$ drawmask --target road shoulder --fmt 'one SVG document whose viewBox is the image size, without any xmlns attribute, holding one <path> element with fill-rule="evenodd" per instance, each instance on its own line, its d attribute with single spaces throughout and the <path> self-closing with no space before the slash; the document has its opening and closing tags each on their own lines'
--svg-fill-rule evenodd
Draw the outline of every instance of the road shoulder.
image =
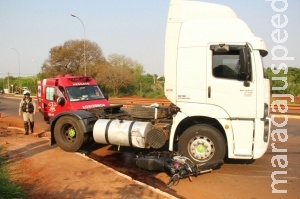
<svg viewBox="0 0 300 199">
<path fill-rule="evenodd" d="M 20 128 L 10 127 L 4 124 L 0 119 L 1 128 L 0 137 L 0 144 L 6 148 L 5 155 L 9 157 L 9 165 L 13 180 L 21 184 L 28 194 L 28 198 L 50 198 L 54 196 L 57 198 L 163 198 L 174 198 L 173 196 L 154 188 L 134 180 L 129 177 L 122 174 L 79 153 L 68 153 L 55 146 L 49 146 L 49 137 L 39 137 L 32 135 L 25 136 Z"/>
</svg>

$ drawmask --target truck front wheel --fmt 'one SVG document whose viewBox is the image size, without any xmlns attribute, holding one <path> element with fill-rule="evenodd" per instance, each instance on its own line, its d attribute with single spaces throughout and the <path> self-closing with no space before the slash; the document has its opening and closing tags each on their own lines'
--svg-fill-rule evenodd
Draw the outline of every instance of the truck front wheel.
<svg viewBox="0 0 300 199">
<path fill-rule="evenodd" d="M 226 150 L 226 145 L 225 140 L 221 133 L 215 128 L 209 125 L 205 124 L 199 124 L 192 126 L 183 132 L 179 139 L 178 146 L 179 152 L 185 156 L 191 159 L 194 163 L 198 164 L 202 164 L 213 161 L 218 160 L 223 160 L 225 156 Z"/>
<path fill-rule="evenodd" d="M 84 144 L 86 135 L 83 132 L 82 128 L 80 124 L 74 117 L 68 116 L 64 116 L 60 118 L 59 118 L 55 125 L 54 132 L 54 137 L 59 147 L 66 151 L 70 152 L 74 152 L 79 150 Z"/>
</svg>

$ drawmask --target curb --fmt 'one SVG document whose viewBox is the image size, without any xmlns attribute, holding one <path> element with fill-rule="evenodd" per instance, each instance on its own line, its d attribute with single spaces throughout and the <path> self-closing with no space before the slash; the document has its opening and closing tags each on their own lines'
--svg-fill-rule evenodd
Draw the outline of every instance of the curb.
<svg viewBox="0 0 300 199">
<path fill-rule="evenodd" d="M 49 139 L 51 135 L 50 131 L 45 131 L 47 130 L 37 133 L 30 133 L 27 135 L 32 135 L 32 136 L 41 138 L 42 137 L 49 137 Z M 16 129 L 22 131 L 24 131 L 24 128 L 16 127 L 15 127 L 10 126 L 6 128 L 12 129 Z"/>
<path fill-rule="evenodd" d="M 37 133 L 33 133 L 32 135 L 40 138 L 41 137 L 49 137 L 50 139 L 51 133 L 50 131 L 42 131 L 44 132 Z"/>
<path fill-rule="evenodd" d="M 80 156 L 89 160 L 97 164 L 100 164 L 107 169 L 111 171 L 117 175 L 121 176 L 129 180 L 131 180 L 135 183 L 141 185 L 141 186 L 146 187 L 157 193 L 165 196 L 169 198 L 175 199 L 179 199 L 178 198 L 172 195 L 167 193 L 168 192 L 161 191 L 160 189 L 152 187 L 152 186 L 146 184 L 139 181 L 133 179 L 129 176 L 115 170 L 101 163 L 96 161 L 97 160 L 92 159 L 81 153 L 77 152 L 74 153 L 79 156 Z"/>
<path fill-rule="evenodd" d="M 87 156 L 83 154 L 78 152 L 75 152 L 73 153 L 97 164 L 100 164 L 107 169 L 118 175 L 134 182 L 135 183 L 147 188 L 161 195 L 163 195 L 171 199 L 178 199 L 178 198 L 159 189 L 146 184 L 139 181 L 133 179 L 129 176 L 115 170 L 101 163 L 96 161 L 97 160 L 92 159 Z M 28 135 L 33 135 L 34 137 L 43 138 L 45 137 L 50 138 L 50 131 L 45 131 L 38 133 L 33 133 Z M 16 129 L 21 131 L 25 130 L 23 128 L 15 127 L 7 127 L 11 129 Z"/>
</svg>

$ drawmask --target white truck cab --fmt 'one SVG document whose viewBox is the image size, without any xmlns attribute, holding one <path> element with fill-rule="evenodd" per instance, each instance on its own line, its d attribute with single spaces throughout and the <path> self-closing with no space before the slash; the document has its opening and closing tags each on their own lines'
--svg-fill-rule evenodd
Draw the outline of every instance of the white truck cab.
<svg viewBox="0 0 300 199">
<path fill-rule="evenodd" d="M 171 0 L 167 24 L 165 50 L 165 95 L 171 102 L 180 108 L 180 112 L 174 118 L 170 134 L 170 143 L 175 140 L 178 134 L 184 135 L 186 141 L 179 141 L 179 150 L 189 154 L 194 160 L 208 158 L 199 156 L 204 150 L 208 150 L 210 154 L 215 150 L 210 141 L 205 138 L 199 136 L 201 128 L 188 131 L 180 132 L 183 126 L 190 125 L 185 121 L 190 120 L 195 125 L 207 124 L 215 127 L 218 132 L 225 138 L 226 148 L 229 158 L 255 159 L 261 157 L 267 149 L 268 145 L 270 128 L 269 115 L 270 91 L 269 80 L 264 78 L 264 69 L 262 58 L 267 55 L 267 50 L 263 40 L 255 36 L 245 22 L 238 18 L 231 8 L 221 5 L 196 1 L 180 0 Z M 173 146 L 170 144 L 168 149 L 173 150 Z M 225 147 L 223 143 L 219 147 Z"/>
</svg>

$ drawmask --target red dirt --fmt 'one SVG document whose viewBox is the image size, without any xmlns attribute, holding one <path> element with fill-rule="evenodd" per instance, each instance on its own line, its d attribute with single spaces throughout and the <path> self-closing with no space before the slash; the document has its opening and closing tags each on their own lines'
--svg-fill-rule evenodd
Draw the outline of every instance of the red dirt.
<svg viewBox="0 0 300 199">
<path fill-rule="evenodd" d="M 0 144 L 6 147 L 4 155 L 8 157 L 9 168 L 11 172 L 12 180 L 20 184 L 27 194 L 27 198 L 51 198 L 55 199 L 68 198 L 142 198 L 148 199 L 151 198 L 172 198 L 172 196 L 158 190 L 135 181 L 130 178 L 111 169 L 97 162 L 78 154 L 65 152 L 59 148 L 49 146 L 49 137 L 40 138 L 31 134 L 26 136 L 24 135 L 22 127 L 23 124 L 21 120 L 16 120 L 13 118 L 0 118 Z M 35 132 L 41 132 L 45 129 L 36 125 Z M 21 127 L 19 128 L 10 128 L 12 127 Z"/>
</svg>

